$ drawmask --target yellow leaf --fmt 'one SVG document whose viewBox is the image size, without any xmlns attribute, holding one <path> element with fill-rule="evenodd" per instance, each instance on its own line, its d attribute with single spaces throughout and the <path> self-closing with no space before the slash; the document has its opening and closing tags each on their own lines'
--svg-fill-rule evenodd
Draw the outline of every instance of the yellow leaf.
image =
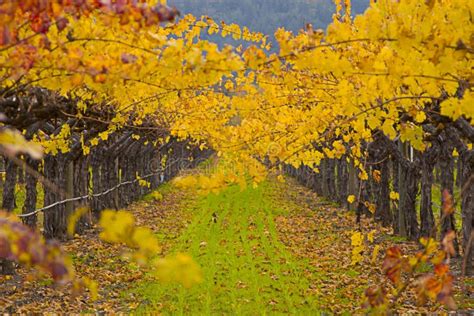
<svg viewBox="0 0 474 316">
<path fill-rule="evenodd" d="M 358 176 L 360 178 L 358 179 L 364 180 L 368 180 L 368 175 L 366 171 L 365 170 L 361 170 L 361 171 Z"/>
<path fill-rule="evenodd" d="M 130 237 L 134 229 L 135 224 L 135 220 L 132 214 L 129 212 L 121 210 L 120 211 L 108 210 L 103 210 L 101 216 L 99 223 L 100 227 L 104 230 L 100 234 L 100 238 L 105 241 L 114 243 L 118 243 L 127 241 Z"/>
<path fill-rule="evenodd" d="M 7 154 L 14 156 L 19 153 L 25 153 L 30 155 L 34 159 L 41 159 L 43 155 L 43 150 L 41 146 L 37 144 L 27 141 L 20 132 L 16 130 L 6 129 L 2 129 L 0 132 L 0 145 L 6 150 Z"/>
<path fill-rule="evenodd" d="M 109 131 L 103 131 L 105 132 L 101 132 L 99 135 L 100 138 L 104 141 L 106 141 L 108 139 L 109 135 Z"/>
<path fill-rule="evenodd" d="M 375 263 L 377 259 L 380 249 L 380 245 L 375 245 L 372 255 L 371 263 Z"/>
<path fill-rule="evenodd" d="M 373 243 L 374 241 L 374 235 L 376 232 L 376 230 L 372 230 L 367 234 L 367 238 L 369 242 Z"/>
<path fill-rule="evenodd" d="M 200 268 L 190 256 L 186 254 L 178 253 L 176 255 L 157 260 L 155 264 L 156 269 L 154 273 L 155 275 L 160 281 L 168 283 L 171 282 L 177 282 L 183 285 L 184 287 L 189 288 L 194 285 L 202 282 L 202 273 Z"/>
<path fill-rule="evenodd" d="M 397 192 L 391 191 L 390 194 L 390 199 L 393 200 L 399 200 L 399 193 Z"/>
<path fill-rule="evenodd" d="M 351 204 L 355 202 L 356 198 L 354 195 L 350 195 L 347 197 L 347 201 Z"/>
<path fill-rule="evenodd" d="M 80 218 L 88 212 L 90 210 L 86 207 L 82 207 L 77 209 L 69 216 L 68 220 L 67 231 L 69 236 L 74 236 L 75 230 L 76 225 Z"/>
<path fill-rule="evenodd" d="M 198 180 L 193 176 L 187 176 L 183 177 L 176 177 L 172 182 L 176 187 L 181 188 L 188 188 L 196 186 L 198 184 Z"/>
<path fill-rule="evenodd" d="M 372 203 L 366 203 L 366 206 L 371 213 L 374 214 L 376 210 L 376 205 Z"/>
<path fill-rule="evenodd" d="M 424 112 L 420 111 L 421 112 L 417 112 L 415 119 L 416 122 L 419 123 L 423 123 L 426 119 L 426 114 Z"/>
<path fill-rule="evenodd" d="M 93 146 L 97 146 L 99 142 L 99 139 L 98 138 L 94 138 L 90 140 L 90 144 Z"/>
<path fill-rule="evenodd" d="M 384 124 L 382 126 L 382 131 L 391 139 L 395 139 L 397 135 L 397 133 L 394 127 L 393 126 L 394 122 L 391 120 L 385 120 Z"/>
<path fill-rule="evenodd" d="M 363 241 L 363 237 L 362 233 L 357 231 L 358 232 L 354 232 L 351 237 L 351 245 L 354 246 L 358 246 L 362 245 Z"/>
</svg>

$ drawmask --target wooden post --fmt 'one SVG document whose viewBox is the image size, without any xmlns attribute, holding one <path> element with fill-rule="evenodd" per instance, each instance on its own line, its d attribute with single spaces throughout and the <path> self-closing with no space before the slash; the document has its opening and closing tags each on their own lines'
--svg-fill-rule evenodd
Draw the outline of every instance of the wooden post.
<svg viewBox="0 0 474 316">
<path fill-rule="evenodd" d="M 116 174 L 117 183 L 111 185 L 117 185 L 121 182 L 120 178 L 119 165 L 119 159 L 117 156 L 114 161 L 114 171 Z M 114 206 L 118 211 L 120 203 L 119 198 L 119 190 L 117 189 L 113 191 L 113 196 Z"/>
<path fill-rule="evenodd" d="M 74 197 L 74 162 L 72 161 L 67 165 L 65 174 L 66 178 L 66 199 L 70 199 Z M 66 212 L 69 216 L 74 210 L 74 202 L 70 201 L 71 202 L 66 202 Z"/>
<path fill-rule="evenodd" d="M 330 176 L 328 170 L 329 159 L 324 159 L 321 161 L 320 168 L 320 172 L 322 175 L 322 190 L 323 196 L 327 199 L 329 199 L 331 196 L 329 190 L 329 178 Z"/>
<path fill-rule="evenodd" d="M 474 233 L 474 160 L 474 150 L 467 150 L 462 154 L 463 164 L 462 162 L 463 170 L 463 184 L 464 190 L 461 197 L 462 201 L 461 206 L 463 219 L 462 224 L 464 255 L 463 263 L 465 261 L 464 268 L 466 275 L 473 275 L 474 273 L 473 267 L 474 247 L 474 241 L 471 239 Z"/>
<path fill-rule="evenodd" d="M 448 141 L 447 137 L 446 140 L 441 146 L 441 152 L 439 161 L 441 182 L 440 193 L 441 197 L 440 218 L 442 218 L 444 213 L 443 206 L 445 203 L 445 197 L 444 192 L 446 189 L 454 202 L 454 186 L 455 182 L 454 177 L 454 158 L 452 157 L 453 145 Z M 456 228 L 454 214 L 450 214 L 444 218 L 444 219 L 441 223 L 441 233 L 440 240 L 443 240 L 444 236 L 450 231 L 456 231 Z M 458 242 L 456 237 L 453 242 L 456 253 L 457 255 L 459 252 L 459 247 Z"/>
<path fill-rule="evenodd" d="M 426 237 L 431 237 L 433 228 L 435 223 L 434 218 L 432 207 L 432 197 L 433 175 L 433 171 L 436 161 L 438 154 L 438 144 L 433 142 L 431 147 L 424 152 L 421 157 L 422 161 L 421 191 L 420 206 L 420 226 L 421 236 Z"/>
<path fill-rule="evenodd" d="M 7 159 L 5 166 L 5 180 L 3 189 L 2 200 L 2 208 L 5 210 L 10 212 L 13 211 L 16 206 L 15 193 L 15 189 L 17 181 L 17 176 L 18 168 L 13 161 Z"/>
<path fill-rule="evenodd" d="M 15 188 L 17 180 L 17 172 L 18 168 L 12 161 L 7 159 L 5 165 L 5 170 L 6 174 L 5 179 L 3 190 L 2 204 L 2 208 L 10 213 L 15 207 Z M 9 275 L 14 274 L 15 271 L 13 263 L 12 261 L 2 259 L 0 262 L 1 273 L 5 275 Z"/>
<path fill-rule="evenodd" d="M 406 203 L 405 199 L 407 198 L 406 187 L 406 183 L 404 183 L 406 178 L 404 172 L 404 167 L 400 162 L 398 170 L 399 174 L 398 178 L 399 194 L 398 222 L 398 232 L 401 236 L 406 237 L 408 236 L 407 229 L 406 216 L 404 206 Z M 399 140 L 398 146 L 402 156 L 406 158 L 407 145 Z"/>
<path fill-rule="evenodd" d="M 34 175 L 26 174 L 26 196 L 23 209 L 23 213 L 30 213 L 36 211 L 37 197 L 37 179 Z M 23 222 L 27 225 L 33 228 L 36 228 L 37 222 L 37 214 L 34 214 L 23 218 Z M 39 165 L 39 161 L 35 160 L 31 158 L 27 158 L 27 162 L 30 168 L 38 172 Z"/>
<path fill-rule="evenodd" d="M 348 174 L 349 172 L 348 181 L 348 193 L 349 195 L 353 195 L 357 197 L 357 181 L 356 170 L 352 159 L 348 164 Z M 351 211 L 355 211 L 357 203 L 350 203 L 352 204 L 348 204 L 350 212 Z"/>
</svg>

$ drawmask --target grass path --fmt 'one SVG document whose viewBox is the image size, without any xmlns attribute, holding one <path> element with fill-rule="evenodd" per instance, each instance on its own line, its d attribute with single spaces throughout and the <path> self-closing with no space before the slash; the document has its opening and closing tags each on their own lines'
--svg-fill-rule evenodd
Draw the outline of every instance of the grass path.
<svg viewBox="0 0 474 316">
<path fill-rule="evenodd" d="M 360 273 L 347 267 L 350 260 L 350 243 L 337 233 L 330 236 L 331 241 L 337 239 L 344 244 L 344 253 L 339 253 L 341 245 L 333 245 L 333 256 L 315 258 L 306 251 L 318 248 L 325 248 L 327 241 L 315 240 L 321 232 L 327 232 L 328 220 L 324 221 L 324 217 L 316 217 L 307 205 L 298 200 L 297 188 L 268 182 L 256 188 L 249 188 L 243 191 L 236 187 L 230 188 L 219 194 L 200 198 L 189 210 L 194 214 L 194 219 L 174 244 L 170 252 L 187 252 L 202 266 L 204 282 L 190 289 L 184 289 L 176 285 L 165 285 L 151 281 L 144 282 L 136 290 L 136 294 L 144 299 L 136 312 L 148 312 L 158 310 L 166 314 L 240 314 L 244 315 L 289 313 L 294 314 L 317 314 L 324 311 L 342 310 L 341 302 L 349 309 L 355 308 L 359 302 L 348 298 L 344 300 L 333 293 L 332 298 L 326 297 L 323 284 L 332 284 L 330 278 L 336 278 L 337 282 L 356 278 Z M 361 280 L 349 287 L 356 292 L 349 295 L 360 294 L 367 280 Z M 335 256 L 347 256 L 339 259 L 339 267 Z M 330 274 L 322 270 L 330 267 Z M 312 213 L 303 213 L 303 209 Z"/>
<path fill-rule="evenodd" d="M 188 224 L 175 239 L 162 241 L 169 244 L 169 253 L 183 252 L 190 254 L 202 268 L 204 281 L 190 289 L 185 289 L 178 285 L 162 284 L 150 279 L 140 282 L 133 292 L 140 303 L 135 311 L 139 314 L 159 311 L 164 314 L 186 315 L 276 315 L 365 314 L 361 307 L 364 291 L 370 284 L 386 282 L 381 273 L 384 249 L 397 244 L 405 252 L 416 252 L 417 246 L 391 234 L 389 230 L 378 225 L 371 219 L 363 219 L 359 227 L 363 234 L 373 233 L 373 241 L 366 244 L 361 265 L 351 265 L 351 237 L 356 227 L 354 214 L 320 198 L 314 192 L 299 185 L 292 178 L 283 183 L 270 179 L 258 187 L 242 190 L 238 187 L 231 187 L 217 195 L 213 194 L 201 198 L 189 191 L 180 207 L 183 217 L 188 219 Z M 396 307 L 398 313 L 429 313 L 436 310 L 436 306 L 424 308 L 416 307 L 415 299 L 410 294 L 401 298 L 403 304 Z M 473 301 L 463 298 L 458 283 L 456 287 L 458 304 L 462 310 L 474 309 Z M 373 258 L 373 249 L 377 244 L 382 250 Z"/>
<path fill-rule="evenodd" d="M 313 302 L 305 301 L 304 292 L 307 285 L 301 282 L 306 279 L 299 274 L 299 270 L 288 252 L 277 239 L 272 207 L 268 192 L 269 188 L 267 184 L 255 189 L 248 189 L 241 192 L 239 188 L 231 188 L 218 195 L 211 195 L 201 199 L 193 210 L 195 218 L 176 243 L 173 251 L 186 252 L 193 256 L 203 269 L 204 282 L 188 291 L 177 286 L 166 286 L 152 282 L 144 284 L 139 291 L 151 305 L 145 308 L 152 309 L 158 308 L 165 312 L 184 314 L 191 312 L 204 314 L 234 312 L 238 314 L 252 314 L 258 310 L 262 312 L 276 310 L 283 312 L 291 312 L 301 308 L 312 309 L 316 308 Z"/>
</svg>

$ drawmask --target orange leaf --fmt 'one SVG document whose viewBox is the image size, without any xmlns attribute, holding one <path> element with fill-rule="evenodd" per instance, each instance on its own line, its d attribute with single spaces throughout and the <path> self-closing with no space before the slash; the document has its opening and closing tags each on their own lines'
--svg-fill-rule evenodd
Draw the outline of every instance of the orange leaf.
<svg viewBox="0 0 474 316">
<path fill-rule="evenodd" d="M 448 254 L 451 256 L 453 256 L 455 255 L 455 251 L 453 242 L 456 236 L 455 232 L 452 230 L 450 230 L 444 237 L 442 241 L 443 250 Z"/>
<path fill-rule="evenodd" d="M 444 189 L 443 192 L 443 212 L 445 216 L 447 216 L 455 212 L 454 205 L 452 196 L 450 193 L 447 189 Z"/>
<path fill-rule="evenodd" d="M 374 170 L 372 173 L 373 179 L 374 177 L 375 182 L 380 183 L 381 179 L 381 174 L 380 170 Z"/>
<path fill-rule="evenodd" d="M 449 266 L 445 264 L 439 264 L 435 266 L 434 271 L 436 275 L 441 277 L 445 275 L 449 272 Z"/>
<path fill-rule="evenodd" d="M 390 247 L 387 251 L 383 264 L 382 268 L 384 272 L 390 280 L 396 284 L 400 282 L 401 271 L 409 269 L 408 263 L 407 263 L 406 259 L 402 257 L 402 253 L 399 247 Z"/>
<path fill-rule="evenodd" d="M 366 302 L 364 303 L 364 307 L 373 307 L 382 306 L 387 304 L 386 293 L 386 291 L 382 288 L 378 286 L 372 286 L 368 288 L 367 288 L 365 292 Z"/>
</svg>

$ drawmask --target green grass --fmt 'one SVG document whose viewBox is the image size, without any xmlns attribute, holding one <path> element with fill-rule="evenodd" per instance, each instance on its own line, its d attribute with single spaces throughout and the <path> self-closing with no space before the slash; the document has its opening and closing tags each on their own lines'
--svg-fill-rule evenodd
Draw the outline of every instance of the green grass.
<svg viewBox="0 0 474 316">
<path fill-rule="evenodd" d="M 465 285 L 470 286 L 474 286 L 474 278 L 470 279 L 465 279 L 464 281 Z"/>
<path fill-rule="evenodd" d="M 14 215 L 15 214 L 21 214 L 24 204 L 26 197 L 26 188 L 25 184 L 21 184 L 17 183 L 15 189 L 15 196 L 16 206 L 13 210 Z M 37 185 L 37 200 L 36 207 L 40 209 L 43 205 L 44 199 L 44 191 L 42 186 L 39 182 Z M 3 186 L 0 185 L 0 205 L 2 200 L 3 194 Z"/>
<path fill-rule="evenodd" d="M 408 238 L 402 236 L 394 235 L 386 235 L 385 234 L 384 239 L 396 244 L 399 243 L 406 243 L 408 240 Z"/>
<path fill-rule="evenodd" d="M 416 268 L 416 272 L 419 273 L 428 273 L 432 271 L 433 269 L 432 265 L 423 262 Z"/>
<path fill-rule="evenodd" d="M 284 212 L 272 204 L 270 194 L 272 189 L 269 184 L 262 184 L 257 189 L 249 188 L 243 191 L 238 187 L 231 187 L 217 195 L 202 197 L 195 208 L 189 208 L 194 214 L 194 220 L 177 241 L 172 252 L 185 252 L 191 255 L 202 268 L 204 282 L 190 289 L 184 289 L 180 285 L 164 284 L 153 281 L 144 282 L 135 290 L 143 299 L 137 313 L 146 313 L 158 310 L 165 314 L 187 314 L 198 315 L 221 314 L 253 315 L 278 314 L 319 314 L 317 298 L 308 294 L 309 281 L 304 275 L 305 270 L 312 270 L 307 262 L 295 259 L 278 239 L 274 219 L 275 214 Z M 217 221 L 212 220 L 217 213 Z"/>
<path fill-rule="evenodd" d="M 352 278 L 355 278 L 359 276 L 360 274 L 360 272 L 359 271 L 351 270 L 347 270 L 342 272 L 344 273 L 348 276 Z"/>
<path fill-rule="evenodd" d="M 141 197 L 140 201 L 151 202 L 158 202 L 162 200 L 163 198 L 163 197 L 162 193 L 158 190 L 157 190 L 152 191 L 152 192 Z"/>
</svg>

